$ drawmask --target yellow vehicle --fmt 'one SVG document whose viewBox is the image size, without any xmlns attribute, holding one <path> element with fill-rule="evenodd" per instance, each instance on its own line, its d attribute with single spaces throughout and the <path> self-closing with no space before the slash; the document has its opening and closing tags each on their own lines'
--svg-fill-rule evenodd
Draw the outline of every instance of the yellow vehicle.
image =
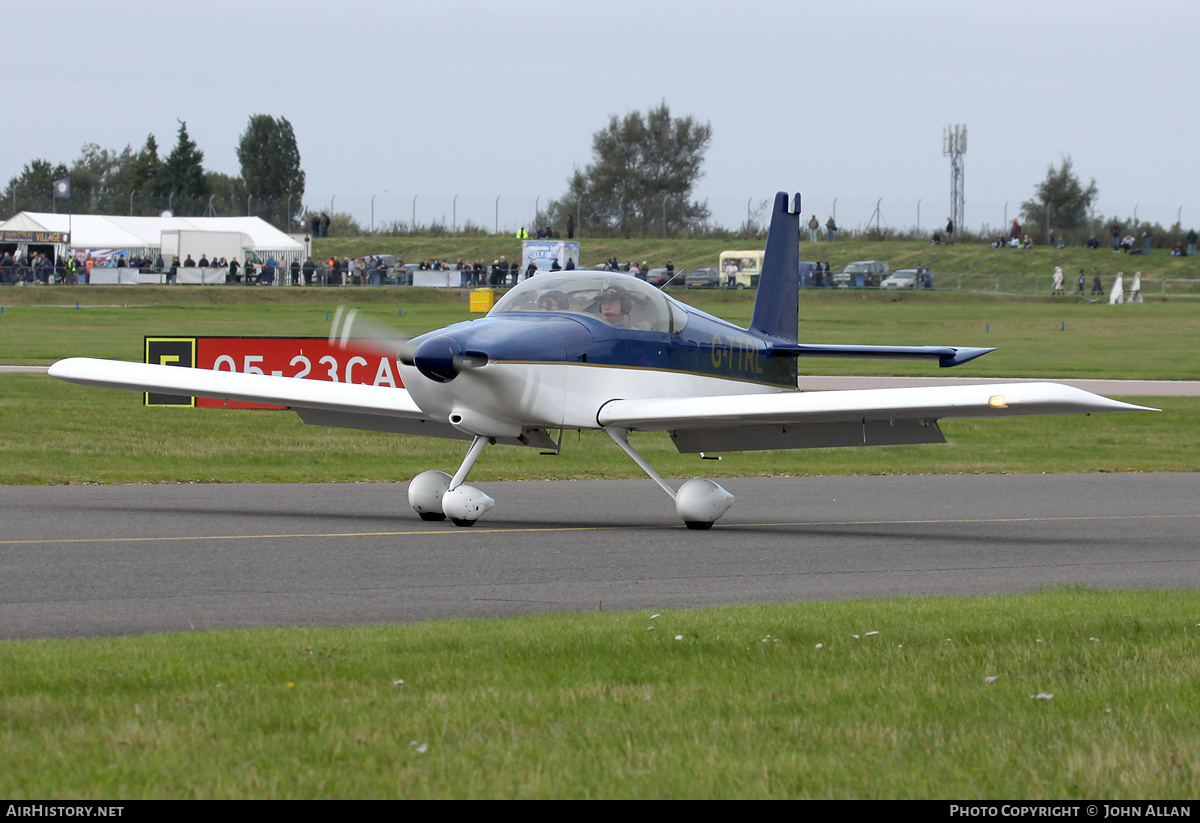
<svg viewBox="0 0 1200 823">
<path fill-rule="evenodd" d="M 721 286 L 727 288 L 757 288 L 758 282 L 762 269 L 764 251 L 760 250 L 730 250 L 721 252 L 719 256 L 719 269 L 721 276 Z M 737 272 L 733 276 L 733 283 L 729 281 L 730 274 L 729 267 L 730 263 L 737 267 Z"/>
</svg>

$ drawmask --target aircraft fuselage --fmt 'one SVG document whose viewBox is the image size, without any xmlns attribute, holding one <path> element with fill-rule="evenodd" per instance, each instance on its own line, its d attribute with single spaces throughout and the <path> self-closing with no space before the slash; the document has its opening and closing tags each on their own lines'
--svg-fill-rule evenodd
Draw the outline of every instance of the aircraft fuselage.
<svg viewBox="0 0 1200 823">
<path fill-rule="evenodd" d="M 431 416 L 447 420 L 464 431 L 493 436 L 515 436 L 523 428 L 598 428 L 597 411 L 610 400 L 658 397 L 710 396 L 795 391 L 795 357 L 773 355 L 769 341 L 749 331 L 670 301 L 674 328 L 656 329 L 616 328 L 599 317 L 576 311 L 537 312 L 511 311 L 451 326 L 412 340 L 417 355 L 415 364 L 401 364 L 402 380 L 416 402 Z"/>
</svg>

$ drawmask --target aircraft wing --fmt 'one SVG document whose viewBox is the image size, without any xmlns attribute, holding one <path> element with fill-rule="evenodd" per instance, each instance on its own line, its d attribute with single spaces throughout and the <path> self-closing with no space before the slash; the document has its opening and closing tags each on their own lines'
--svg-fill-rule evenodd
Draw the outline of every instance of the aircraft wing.
<svg viewBox="0 0 1200 823">
<path fill-rule="evenodd" d="M 936 422 L 943 418 L 994 417 L 1154 410 L 1114 400 L 1063 384 L 1032 382 L 1028 383 L 763 394 L 611 401 L 598 414 L 599 425 L 636 430 L 669 431 L 680 452 L 723 451 L 946 442 Z"/>
<path fill-rule="evenodd" d="M 69 358 L 52 364 L 48 374 L 62 380 L 83 385 L 167 394 L 208 397 L 223 400 L 269 403 L 292 408 L 308 424 L 470 440 L 469 435 L 442 421 L 434 420 L 423 412 L 406 389 L 274 376 L 88 358 Z M 522 445 L 553 446 L 553 441 L 540 430 L 528 433 Z"/>
</svg>

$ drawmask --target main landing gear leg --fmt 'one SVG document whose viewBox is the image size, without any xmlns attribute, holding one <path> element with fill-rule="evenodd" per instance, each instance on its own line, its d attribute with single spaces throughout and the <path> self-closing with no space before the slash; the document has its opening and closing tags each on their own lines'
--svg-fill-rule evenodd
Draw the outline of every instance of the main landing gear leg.
<svg viewBox="0 0 1200 823">
<path fill-rule="evenodd" d="M 689 529 L 698 530 L 709 529 L 734 503 L 734 496 L 710 479 L 693 479 L 684 483 L 677 492 L 670 487 L 630 445 L 627 438 L 628 430 L 615 427 L 604 427 L 604 431 L 644 472 L 675 500 L 677 514 Z"/>
<path fill-rule="evenodd" d="M 495 501 L 476 487 L 464 484 L 465 479 L 489 441 L 487 437 L 476 435 L 463 462 L 453 477 L 444 472 L 431 470 L 422 473 L 409 482 L 409 503 L 424 521 L 439 521 L 449 517 L 456 526 L 472 526 L 480 516 L 493 507 Z"/>
</svg>

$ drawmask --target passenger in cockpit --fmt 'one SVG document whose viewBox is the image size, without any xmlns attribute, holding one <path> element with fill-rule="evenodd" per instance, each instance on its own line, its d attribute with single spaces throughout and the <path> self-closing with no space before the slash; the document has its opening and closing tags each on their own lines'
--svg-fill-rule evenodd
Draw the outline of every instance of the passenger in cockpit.
<svg viewBox="0 0 1200 823">
<path fill-rule="evenodd" d="M 546 292 L 539 297 L 538 304 L 539 308 L 543 311 L 566 311 L 568 308 L 568 300 L 565 294 L 557 290 L 552 290 Z"/>
</svg>

